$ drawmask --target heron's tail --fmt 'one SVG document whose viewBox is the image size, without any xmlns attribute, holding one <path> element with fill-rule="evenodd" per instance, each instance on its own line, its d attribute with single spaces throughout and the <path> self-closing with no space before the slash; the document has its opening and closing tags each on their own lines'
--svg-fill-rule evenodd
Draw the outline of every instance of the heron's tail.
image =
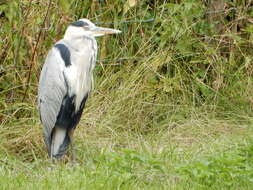
<svg viewBox="0 0 253 190">
<path fill-rule="evenodd" d="M 50 154 L 51 158 L 61 158 L 67 150 L 71 141 L 71 140 L 67 131 L 67 129 L 55 126 L 54 130 L 53 131 L 51 144 L 51 148 Z"/>
</svg>

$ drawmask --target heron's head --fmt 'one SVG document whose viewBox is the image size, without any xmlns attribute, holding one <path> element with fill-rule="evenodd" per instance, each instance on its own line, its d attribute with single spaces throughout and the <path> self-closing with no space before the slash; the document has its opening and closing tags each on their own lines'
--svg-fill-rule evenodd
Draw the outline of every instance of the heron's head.
<svg viewBox="0 0 253 190">
<path fill-rule="evenodd" d="M 92 23 L 90 20 L 86 19 L 79 19 L 79 20 L 74 22 L 69 25 L 65 33 L 65 38 L 72 38 L 85 36 L 90 37 L 95 37 L 102 36 L 108 34 L 122 33 L 120 32 L 122 31 L 109 28 L 99 27 Z"/>
</svg>

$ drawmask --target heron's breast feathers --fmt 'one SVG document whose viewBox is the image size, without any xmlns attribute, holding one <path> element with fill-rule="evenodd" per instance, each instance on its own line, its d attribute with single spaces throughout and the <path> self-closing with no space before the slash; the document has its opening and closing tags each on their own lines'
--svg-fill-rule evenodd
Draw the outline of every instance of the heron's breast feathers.
<svg viewBox="0 0 253 190">
<path fill-rule="evenodd" d="M 90 92 L 91 88 L 91 83 L 92 73 L 88 72 L 88 69 L 85 64 L 73 64 L 70 66 L 65 68 L 63 72 L 64 72 L 65 80 L 67 88 L 67 92 L 69 96 L 70 97 L 75 96 L 75 111 L 77 112 L 80 108 L 81 103 L 84 97 Z"/>
</svg>

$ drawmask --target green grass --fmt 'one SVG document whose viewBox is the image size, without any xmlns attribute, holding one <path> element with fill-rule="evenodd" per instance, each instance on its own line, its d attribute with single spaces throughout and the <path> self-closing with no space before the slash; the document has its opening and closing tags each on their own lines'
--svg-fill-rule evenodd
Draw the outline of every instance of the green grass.
<svg viewBox="0 0 253 190">
<path fill-rule="evenodd" d="M 128 132 L 117 132 L 107 135 L 101 136 L 100 131 L 101 129 L 105 135 L 105 129 L 82 128 L 80 125 L 75 137 L 75 150 L 77 154 L 77 162 L 74 166 L 70 163 L 62 163 L 52 164 L 47 158 L 35 155 L 31 155 L 33 161 L 26 161 L 27 157 L 24 153 L 15 156 L 3 154 L 1 155 L 0 182 L 0 189 L 110 189 L 251 189 L 253 184 L 253 151 L 252 130 L 250 126 L 240 125 L 235 126 L 223 122 L 211 120 L 207 122 L 198 120 L 166 131 L 161 131 L 157 134 L 135 136 Z"/>
</svg>

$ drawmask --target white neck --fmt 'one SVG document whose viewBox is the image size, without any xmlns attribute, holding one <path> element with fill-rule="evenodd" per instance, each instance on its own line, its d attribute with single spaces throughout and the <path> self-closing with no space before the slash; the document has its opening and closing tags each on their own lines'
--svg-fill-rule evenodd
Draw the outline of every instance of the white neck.
<svg viewBox="0 0 253 190">
<path fill-rule="evenodd" d="M 79 50 L 83 48 L 84 44 L 86 44 L 88 40 L 89 41 L 96 41 L 94 37 L 86 34 L 85 33 L 80 27 L 80 30 L 79 30 L 75 28 L 73 29 L 72 27 L 68 27 L 68 28 L 65 33 L 64 38 L 64 39 L 69 45 L 70 46 L 74 49 Z"/>
<path fill-rule="evenodd" d="M 66 31 L 64 35 L 64 39 L 69 40 L 74 40 L 80 38 L 86 37 L 91 38 L 95 38 L 91 35 L 93 34 L 89 31 L 84 30 L 82 27 L 79 27 L 69 26 Z"/>
</svg>

